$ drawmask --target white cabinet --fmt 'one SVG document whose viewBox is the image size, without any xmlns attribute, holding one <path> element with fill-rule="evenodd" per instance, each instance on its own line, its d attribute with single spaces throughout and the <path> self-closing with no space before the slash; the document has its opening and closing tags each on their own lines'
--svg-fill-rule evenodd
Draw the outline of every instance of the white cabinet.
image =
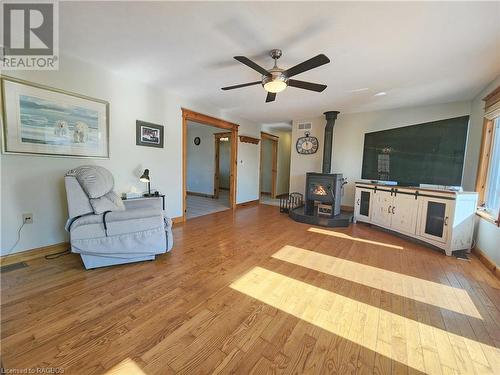
<svg viewBox="0 0 500 375">
<path fill-rule="evenodd" d="M 475 212 L 477 205 L 477 193 L 460 192 L 419 188 L 411 188 L 362 183 L 356 183 L 354 222 L 361 221 L 379 226 L 420 240 L 442 249 L 449 255 L 456 250 L 470 249 L 472 245 Z"/>
</svg>

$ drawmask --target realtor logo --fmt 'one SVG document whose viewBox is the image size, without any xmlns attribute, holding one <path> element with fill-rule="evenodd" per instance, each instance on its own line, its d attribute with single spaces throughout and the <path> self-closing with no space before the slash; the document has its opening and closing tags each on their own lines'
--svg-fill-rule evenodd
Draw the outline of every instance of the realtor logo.
<svg viewBox="0 0 500 375">
<path fill-rule="evenodd" d="M 23 2 L 19 1 L 2 1 L 3 37 L 3 52 L 0 67 L 5 70 L 58 70 L 58 5 L 56 1 Z"/>
</svg>

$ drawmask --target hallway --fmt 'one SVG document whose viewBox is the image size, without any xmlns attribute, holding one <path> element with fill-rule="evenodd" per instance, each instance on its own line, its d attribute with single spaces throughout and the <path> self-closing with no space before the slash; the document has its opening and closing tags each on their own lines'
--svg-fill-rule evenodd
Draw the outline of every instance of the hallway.
<svg viewBox="0 0 500 375">
<path fill-rule="evenodd" d="M 187 211 L 186 216 L 188 220 L 196 217 L 203 216 L 209 214 L 226 210 L 230 208 L 229 199 L 229 190 L 219 190 L 219 199 L 216 199 L 188 194 L 187 199 Z"/>
</svg>

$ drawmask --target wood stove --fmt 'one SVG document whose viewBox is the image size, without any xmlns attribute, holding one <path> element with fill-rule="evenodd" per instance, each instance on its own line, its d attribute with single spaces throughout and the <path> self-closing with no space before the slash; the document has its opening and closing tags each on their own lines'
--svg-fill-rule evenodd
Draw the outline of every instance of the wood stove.
<svg viewBox="0 0 500 375">
<path fill-rule="evenodd" d="M 311 173 L 306 173 L 306 188 L 305 213 L 309 215 L 314 215 L 318 214 L 318 204 L 325 205 L 331 205 L 332 207 L 330 216 L 332 217 L 340 214 L 342 188 L 344 181 L 342 174 Z"/>
<path fill-rule="evenodd" d="M 333 141 L 333 128 L 339 111 L 329 111 L 324 113 L 327 122 L 325 128 L 323 154 L 322 173 L 311 172 L 306 174 L 305 199 L 305 204 L 301 206 L 289 210 L 289 216 L 293 219 L 297 221 L 314 225 L 320 225 L 330 227 L 347 227 L 352 221 L 353 214 L 350 212 L 341 212 L 341 202 L 343 186 L 346 182 L 342 174 L 337 173 L 331 174 L 331 165 Z"/>
</svg>

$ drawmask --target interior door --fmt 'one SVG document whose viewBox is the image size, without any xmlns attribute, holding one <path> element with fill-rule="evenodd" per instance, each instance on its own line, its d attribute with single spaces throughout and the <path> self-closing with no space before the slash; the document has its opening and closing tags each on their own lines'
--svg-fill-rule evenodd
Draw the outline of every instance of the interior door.
<svg viewBox="0 0 500 375">
<path fill-rule="evenodd" d="M 393 197 L 390 192 L 382 191 L 378 190 L 374 192 L 372 197 L 373 207 L 371 214 L 371 222 L 378 225 L 386 227 L 391 227 L 392 211 L 393 201 Z"/>
<path fill-rule="evenodd" d="M 405 233 L 410 234 L 416 234 L 418 204 L 418 202 L 413 195 L 401 194 L 396 193 L 393 199 L 393 206 L 391 209 L 392 216 L 391 227 L 396 231 Z"/>
<path fill-rule="evenodd" d="M 420 214 L 419 235 L 426 238 L 444 243 L 446 243 L 448 234 L 448 226 L 450 205 L 447 200 L 436 198 L 426 198 L 421 199 L 420 208 L 421 216 Z"/>
<path fill-rule="evenodd" d="M 355 195 L 355 215 L 357 219 L 363 220 L 368 222 L 370 221 L 372 200 L 372 190 L 366 189 L 356 188 Z"/>
</svg>

